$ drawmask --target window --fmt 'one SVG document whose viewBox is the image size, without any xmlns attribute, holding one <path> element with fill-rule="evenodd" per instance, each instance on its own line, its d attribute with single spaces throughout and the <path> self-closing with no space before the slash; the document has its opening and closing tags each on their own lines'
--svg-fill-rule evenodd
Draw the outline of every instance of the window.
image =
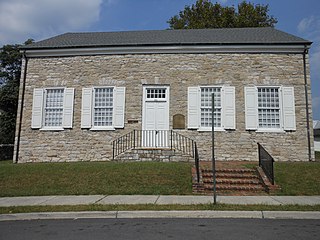
<svg viewBox="0 0 320 240">
<path fill-rule="evenodd" d="M 82 101 L 81 124 L 81 128 L 88 128 L 92 130 L 113 130 L 116 128 L 124 128 L 124 117 L 125 95 L 125 87 L 94 87 L 92 88 L 83 88 L 82 93 Z"/>
<path fill-rule="evenodd" d="M 296 126 L 295 119 L 294 89 L 293 87 L 268 86 L 263 86 L 259 87 L 245 87 L 245 103 L 246 125 L 246 130 L 271 131 L 295 130 Z"/>
<path fill-rule="evenodd" d="M 235 87 L 219 86 L 201 86 L 197 87 L 189 87 L 188 92 L 188 129 L 197 129 L 203 131 L 211 131 L 212 121 L 212 94 L 213 92 L 215 97 L 214 102 L 214 126 L 216 130 L 231 129 L 235 129 Z"/>
<path fill-rule="evenodd" d="M 62 130 L 65 128 L 72 128 L 73 110 L 74 88 L 35 88 L 33 96 L 32 119 L 32 129 L 53 130 Z"/>
<path fill-rule="evenodd" d="M 93 119 L 94 117 L 93 125 L 96 126 L 112 126 L 113 110 L 113 88 L 94 88 L 94 108 Z"/>
<path fill-rule="evenodd" d="M 215 96 L 214 103 L 214 127 L 221 127 L 221 108 L 222 110 L 221 103 L 221 88 L 219 87 L 201 87 L 201 108 L 200 106 L 201 112 L 201 117 L 200 126 L 203 127 L 211 127 L 212 125 L 212 112 L 211 108 L 212 104 L 212 93 L 214 93 L 214 98 Z"/>
<path fill-rule="evenodd" d="M 166 98 L 166 88 L 147 88 L 146 91 L 146 96 L 147 100 L 154 99 L 163 100 L 161 99 L 165 100 Z"/>
<path fill-rule="evenodd" d="M 64 93 L 64 89 L 49 89 L 45 90 L 45 98 L 44 119 L 44 126 L 47 127 L 60 127 L 62 126 L 63 114 L 63 105 Z"/>
<path fill-rule="evenodd" d="M 279 128 L 281 127 L 280 122 L 280 105 L 279 88 L 262 87 L 258 87 L 258 114 L 259 128 Z"/>
</svg>

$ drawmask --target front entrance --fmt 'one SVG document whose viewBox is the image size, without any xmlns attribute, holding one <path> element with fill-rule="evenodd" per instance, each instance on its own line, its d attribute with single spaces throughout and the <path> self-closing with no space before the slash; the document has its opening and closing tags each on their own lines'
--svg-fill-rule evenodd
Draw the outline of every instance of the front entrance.
<svg viewBox="0 0 320 240">
<path fill-rule="evenodd" d="M 168 147 L 169 145 L 168 141 L 169 127 L 169 86 L 143 86 L 143 105 L 142 128 L 142 146 L 145 147 L 155 148 L 160 147 Z"/>
</svg>

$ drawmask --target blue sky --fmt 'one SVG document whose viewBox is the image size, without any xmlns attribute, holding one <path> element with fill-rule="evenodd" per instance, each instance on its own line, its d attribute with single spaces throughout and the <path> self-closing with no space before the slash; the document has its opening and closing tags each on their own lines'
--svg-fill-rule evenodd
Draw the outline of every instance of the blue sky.
<svg viewBox="0 0 320 240">
<path fill-rule="evenodd" d="M 22 43 L 29 38 L 33 38 L 37 41 L 57 35 L 66 32 L 101 31 L 155 30 L 168 28 L 167 21 L 181 10 L 183 10 L 185 5 L 192 5 L 196 0 L 0 0 L 0 46 L 4 44 L 9 44 Z M 320 4 L 320 0 L 251 0 L 256 4 L 269 4 L 270 14 L 274 16 L 278 19 L 277 29 L 290 33 L 309 40 L 313 42 L 310 53 L 313 111 L 314 119 L 320 120 Z M 236 5 L 242 1 L 228 0 L 219 0 L 222 5 Z"/>
</svg>

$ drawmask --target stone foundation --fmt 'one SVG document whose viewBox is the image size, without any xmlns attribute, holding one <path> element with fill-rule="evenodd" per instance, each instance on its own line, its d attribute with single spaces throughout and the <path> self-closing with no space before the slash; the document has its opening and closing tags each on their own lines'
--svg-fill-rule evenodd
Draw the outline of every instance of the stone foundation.
<svg viewBox="0 0 320 240">
<path fill-rule="evenodd" d="M 194 160 L 191 156 L 182 153 L 173 149 L 132 149 L 121 154 L 113 159 L 116 161 L 148 161 L 167 162 L 194 162 Z"/>
</svg>

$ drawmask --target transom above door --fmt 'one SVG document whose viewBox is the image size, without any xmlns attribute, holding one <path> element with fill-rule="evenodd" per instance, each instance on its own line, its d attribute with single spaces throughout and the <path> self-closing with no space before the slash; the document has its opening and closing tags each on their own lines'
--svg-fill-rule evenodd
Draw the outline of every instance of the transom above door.
<svg viewBox="0 0 320 240">
<path fill-rule="evenodd" d="M 168 139 L 167 132 L 169 129 L 169 86 L 156 86 L 143 86 L 143 95 L 142 128 L 144 136 L 142 140 L 142 145 L 146 147 L 167 147 L 168 143 Z"/>
<path fill-rule="evenodd" d="M 152 87 L 150 88 L 146 87 L 145 89 L 146 93 L 146 100 L 149 101 L 166 101 L 167 99 L 167 87 L 163 88 L 156 87 Z"/>
</svg>

